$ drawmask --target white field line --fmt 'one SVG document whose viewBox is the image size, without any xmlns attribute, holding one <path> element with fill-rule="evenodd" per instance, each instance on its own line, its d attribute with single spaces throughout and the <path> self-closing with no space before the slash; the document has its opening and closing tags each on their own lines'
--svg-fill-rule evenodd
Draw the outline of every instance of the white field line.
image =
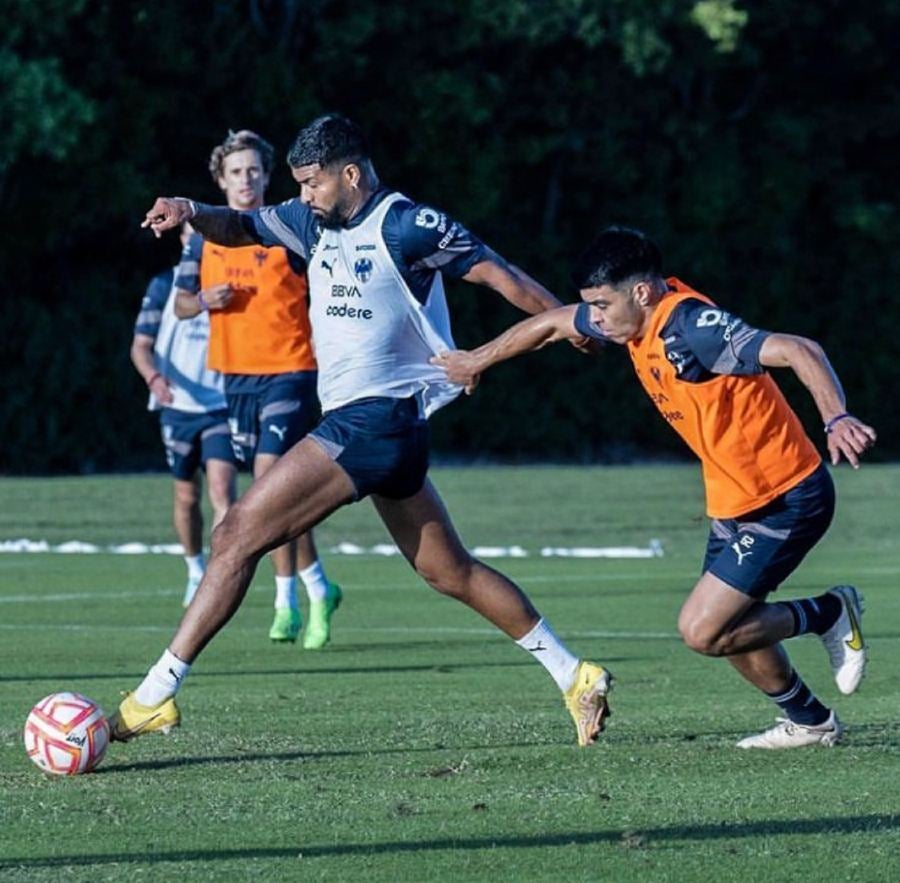
<svg viewBox="0 0 900 883">
<path fill-rule="evenodd" d="M 180 595 L 183 591 L 167 590 L 146 592 L 89 592 L 17 595 L 0 596 L 0 603 L 56 603 L 96 599 L 105 599 L 112 600 L 131 599 L 137 597 L 151 597 Z"/>
<path fill-rule="evenodd" d="M 471 552 L 478 558 L 526 558 L 530 557 L 595 558 L 651 558 L 662 557 L 664 553 L 661 542 L 657 539 L 651 539 L 647 546 L 575 547 L 544 547 L 536 552 L 530 552 L 519 546 L 476 546 Z M 183 555 L 181 544 L 161 544 L 149 545 L 138 542 L 102 546 L 77 540 L 54 545 L 45 540 L 33 540 L 22 538 L 0 541 L 0 553 L 15 554 L 53 553 L 58 554 L 104 554 L 139 555 L 154 554 Z M 351 556 L 371 555 L 385 557 L 393 557 L 401 554 L 396 546 L 389 544 L 378 544 L 366 547 L 347 542 L 342 542 L 328 549 L 331 554 Z"/>
<path fill-rule="evenodd" d="M 89 591 L 65 593 L 0 595 L 0 604 L 9 603 L 59 603 L 71 601 L 94 600 L 113 600 L 132 599 L 144 597 L 181 596 L 184 589 L 162 589 L 154 591 Z M 537 583 L 597 583 L 606 581 L 610 583 L 647 581 L 647 577 L 642 574 L 615 575 L 597 574 L 544 575 L 516 578 L 515 582 L 525 585 Z M 425 583 L 417 580 L 407 582 L 403 581 L 377 584 L 355 584 L 349 581 L 341 580 L 341 585 L 352 593 L 363 591 L 414 590 L 425 588 Z M 257 586 L 251 590 L 256 595 L 262 590 Z"/>
<path fill-rule="evenodd" d="M 99 632 L 172 634 L 174 626 L 105 625 L 89 624 L 0 624 L 0 632 L 21 632 L 39 630 L 65 631 L 90 634 Z M 364 627 L 341 627 L 341 633 L 354 633 L 362 636 L 376 634 L 458 635 L 509 641 L 507 637 L 497 630 L 488 628 L 436 627 L 388 627 L 368 626 Z M 681 636 L 675 632 L 596 630 L 566 630 L 563 635 L 566 639 L 587 639 L 591 638 L 613 640 L 656 640 L 681 642 Z M 256 627 L 232 625 L 227 626 L 229 631 L 247 633 L 261 631 Z M 867 636 L 867 642 L 897 641 L 893 635 Z M 809 641 L 816 636 L 804 634 L 803 639 Z"/>
<path fill-rule="evenodd" d="M 439 627 L 372 627 L 341 627 L 341 633 L 374 634 L 450 634 L 510 640 L 498 630 L 490 628 Z M 0 631 L 55 630 L 82 632 L 108 631 L 125 632 L 149 632 L 172 633 L 174 626 L 157 626 L 77 624 L 26 624 L 0 624 Z M 634 639 L 669 640 L 681 640 L 676 632 L 645 632 L 598 630 L 581 630 L 577 631 L 566 631 L 565 636 L 571 638 L 599 638 L 629 640 Z M 237 627 L 230 625 L 228 631 L 257 632 L 258 628 L 248 627 Z"/>
</svg>

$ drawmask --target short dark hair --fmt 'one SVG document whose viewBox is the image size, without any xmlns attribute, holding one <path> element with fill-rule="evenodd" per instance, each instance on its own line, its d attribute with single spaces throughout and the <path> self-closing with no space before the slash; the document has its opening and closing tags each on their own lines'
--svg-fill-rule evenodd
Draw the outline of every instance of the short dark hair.
<svg viewBox="0 0 900 883">
<path fill-rule="evenodd" d="M 271 173 L 274 159 L 274 150 L 271 144 L 251 130 L 243 130 L 235 131 L 229 130 L 228 136 L 222 143 L 214 148 L 210 156 L 209 169 L 214 181 L 217 183 L 223 171 L 223 164 L 226 157 L 233 153 L 248 149 L 257 151 L 264 171 L 267 175 Z"/>
<path fill-rule="evenodd" d="M 337 113 L 329 113 L 315 119 L 299 131 L 289 151 L 287 158 L 288 164 L 293 168 L 316 164 L 324 168 L 335 164 L 362 163 L 369 158 L 369 150 L 367 141 L 360 127 L 348 118 Z"/>
<path fill-rule="evenodd" d="M 622 226 L 611 226 L 602 231 L 577 260 L 572 275 L 573 281 L 579 289 L 596 288 L 605 285 L 616 287 L 627 280 L 636 277 L 646 278 L 660 276 L 662 272 L 662 255 L 657 245 L 642 231 Z"/>
</svg>

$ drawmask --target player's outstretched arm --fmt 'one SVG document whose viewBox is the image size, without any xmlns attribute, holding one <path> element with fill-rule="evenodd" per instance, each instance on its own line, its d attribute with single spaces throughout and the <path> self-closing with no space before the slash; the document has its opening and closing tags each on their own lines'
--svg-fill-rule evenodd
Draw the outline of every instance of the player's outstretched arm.
<svg viewBox="0 0 900 883">
<path fill-rule="evenodd" d="M 220 245 L 231 247 L 256 244 L 256 240 L 248 234 L 241 221 L 240 213 L 226 207 L 214 207 L 183 198 L 160 197 L 156 199 L 141 225 L 144 229 L 149 227 L 158 239 L 166 230 L 178 228 L 185 222 L 190 222 L 192 227 L 206 239 Z"/>
<path fill-rule="evenodd" d="M 533 315 L 560 307 L 562 303 L 551 293 L 517 266 L 508 263 L 498 255 L 491 253 L 489 257 L 476 263 L 463 277 L 468 282 L 488 287 L 500 293 L 505 299 L 524 312 Z"/>
<path fill-rule="evenodd" d="M 472 394 L 479 381 L 481 374 L 491 366 L 520 354 L 538 349 L 561 340 L 577 340 L 582 338 L 575 326 L 576 305 L 568 305 L 542 312 L 511 327 L 494 339 L 471 351 L 458 350 L 439 354 L 431 359 L 431 363 L 444 369 L 450 381 L 464 386 L 467 394 Z"/>
<path fill-rule="evenodd" d="M 811 393 L 823 420 L 832 464 L 837 465 L 842 456 L 855 468 L 859 468 L 859 457 L 876 442 L 875 430 L 847 412 L 845 396 L 841 384 L 822 347 L 815 341 L 802 337 L 784 334 L 770 334 L 763 343 L 759 355 L 760 364 L 766 367 L 787 367 L 791 369 Z"/>
</svg>

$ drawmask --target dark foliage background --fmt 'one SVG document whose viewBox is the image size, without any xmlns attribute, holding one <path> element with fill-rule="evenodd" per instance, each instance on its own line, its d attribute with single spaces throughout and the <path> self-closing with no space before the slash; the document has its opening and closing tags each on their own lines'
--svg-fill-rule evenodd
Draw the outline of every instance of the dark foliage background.
<svg viewBox="0 0 900 883">
<path fill-rule="evenodd" d="M 651 230 L 664 248 L 668 269 L 756 325 L 821 339 L 845 383 L 852 409 L 880 429 L 882 457 L 900 454 L 892 372 L 897 361 L 900 147 L 900 2 L 790 4 L 731 0 L 463 0 L 441 4 L 376 0 L 153 0 L 1 0 L 5 30 L 0 40 L 0 269 L 4 277 L 0 470 L 9 473 L 128 469 L 162 465 L 154 418 L 144 413 L 145 390 L 127 360 L 132 321 L 148 278 L 177 257 L 175 239 L 158 243 L 138 225 L 156 194 L 179 194 L 220 201 L 206 170 L 207 155 L 229 128 L 257 128 L 283 152 L 300 125 L 323 110 L 338 109 L 358 119 L 370 134 L 377 166 L 385 182 L 448 211 L 567 300 L 569 263 L 596 229 L 615 221 Z M 497 369 L 474 398 L 448 407 L 432 421 L 437 452 L 455 458 L 614 460 L 684 454 L 681 444 L 645 403 L 620 350 L 591 360 L 563 345 Z M 458 344 L 474 345 L 518 318 L 495 297 L 462 284 L 449 290 Z M 285 165 L 272 177 L 271 201 L 294 195 Z M 817 419 L 803 391 L 785 384 L 809 427 L 817 431 Z"/>
</svg>

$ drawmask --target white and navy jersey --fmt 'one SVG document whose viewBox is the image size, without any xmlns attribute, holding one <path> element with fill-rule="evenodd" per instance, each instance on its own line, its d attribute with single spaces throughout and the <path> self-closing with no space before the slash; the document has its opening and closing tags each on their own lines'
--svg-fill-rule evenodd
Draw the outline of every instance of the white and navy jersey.
<svg viewBox="0 0 900 883">
<path fill-rule="evenodd" d="M 190 413 L 206 413 L 226 408 L 222 374 L 206 369 L 206 359 L 209 336 L 209 317 L 205 311 L 192 319 L 180 320 L 174 315 L 175 289 L 173 268 L 153 278 L 147 288 L 133 332 L 154 338 L 154 355 L 157 371 L 167 379 L 174 400 L 167 408 Z M 158 410 L 162 406 L 151 393 L 148 404 L 148 410 Z"/>
<path fill-rule="evenodd" d="M 403 398 L 418 395 L 426 416 L 459 395 L 462 387 L 448 382 L 444 371 L 428 363 L 433 354 L 454 348 L 441 274 L 460 278 L 491 252 L 461 225 L 436 209 L 414 203 L 399 193 L 380 188 L 350 223 L 337 229 L 323 228 L 309 208 L 297 198 L 241 215 L 246 231 L 263 246 L 282 245 L 306 260 L 310 294 L 310 316 L 319 371 L 319 396 L 324 412 L 366 397 Z"/>
<path fill-rule="evenodd" d="M 770 333 L 751 327 L 740 318 L 698 299 L 688 298 L 676 306 L 660 332 L 667 360 L 674 366 L 679 379 L 689 383 L 702 383 L 717 375 L 756 375 L 766 373 L 766 368 L 759 363 L 760 348 Z M 590 304 L 581 304 L 576 311 L 575 328 L 583 335 L 600 340 L 606 340 L 601 329 L 590 319 Z"/>
</svg>

